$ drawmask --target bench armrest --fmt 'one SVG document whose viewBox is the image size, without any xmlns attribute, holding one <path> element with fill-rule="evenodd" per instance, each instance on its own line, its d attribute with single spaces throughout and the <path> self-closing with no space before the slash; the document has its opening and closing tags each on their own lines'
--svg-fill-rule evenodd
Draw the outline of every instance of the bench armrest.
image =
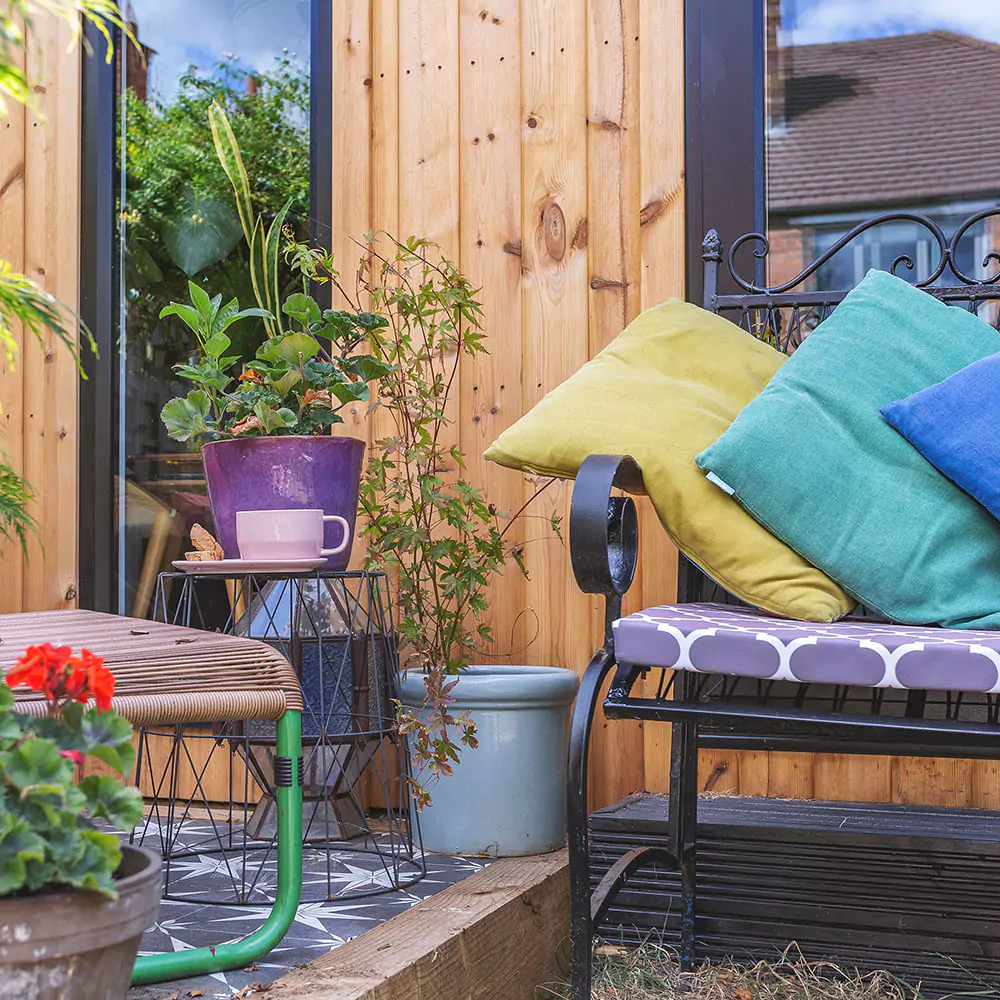
<svg viewBox="0 0 1000 1000">
<path fill-rule="evenodd" d="M 629 497 L 613 495 L 616 488 L 644 493 L 641 470 L 630 456 L 590 455 L 580 466 L 573 490 L 570 516 L 569 539 L 572 567 L 578 586 L 586 593 L 603 595 L 606 599 L 606 643 L 612 642 L 611 621 L 620 616 L 622 596 L 628 591 L 634 577 L 638 553 L 638 519 L 634 501 Z"/>
</svg>

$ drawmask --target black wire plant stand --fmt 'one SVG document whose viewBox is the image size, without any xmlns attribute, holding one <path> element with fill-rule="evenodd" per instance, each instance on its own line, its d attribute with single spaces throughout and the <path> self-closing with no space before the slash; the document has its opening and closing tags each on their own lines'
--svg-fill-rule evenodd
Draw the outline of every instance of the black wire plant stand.
<svg viewBox="0 0 1000 1000">
<path fill-rule="evenodd" d="M 256 573 L 222 577 L 216 573 L 163 573 L 159 577 L 154 606 L 154 620 L 250 637 L 269 643 L 285 655 L 299 676 L 303 694 L 303 842 L 307 850 L 302 902 L 345 901 L 410 887 L 426 875 L 417 812 L 410 803 L 407 740 L 397 729 L 395 700 L 398 696 L 396 635 L 385 574 L 365 571 L 331 572 L 319 570 L 299 575 Z M 136 779 L 152 792 L 146 819 L 132 834 L 133 842 L 159 847 L 163 858 L 164 899 L 241 906 L 265 903 L 276 858 L 277 810 L 273 792 L 275 724 L 266 720 L 140 729 Z M 366 856 L 370 877 L 341 889 L 337 859 L 344 854 Z M 213 874 L 209 895 L 200 896 L 186 885 L 193 871 Z M 381 803 L 377 811 L 367 805 L 374 798 Z M 226 587 L 221 615 L 219 594 Z"/>
</svg>

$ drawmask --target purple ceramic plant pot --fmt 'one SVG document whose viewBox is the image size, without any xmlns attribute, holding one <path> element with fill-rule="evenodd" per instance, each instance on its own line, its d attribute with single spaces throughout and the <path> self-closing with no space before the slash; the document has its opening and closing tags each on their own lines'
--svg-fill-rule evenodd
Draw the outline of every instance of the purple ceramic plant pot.
<svg viewBox="0 0 1000 1000">
<path fill-rule="evenodd" d="M 351 544 L 341 553 L 328 559 L 326 569 L 339 572 L 347 568 L 354 539 L 360 480 L 365 442 L 347 437 L 289 435 L 225 440 L 207 444 L 202 447 L 206 482 L 218 539 L 227 558 L 239 558 L 236 534 L 236 513 L 241 510 L 316 509 L 345 518 L 351 527 Z M 327 524 L 323 547 L 335 547 L 341 540 L 341 528 L 335 524 Z"/>
</svg>

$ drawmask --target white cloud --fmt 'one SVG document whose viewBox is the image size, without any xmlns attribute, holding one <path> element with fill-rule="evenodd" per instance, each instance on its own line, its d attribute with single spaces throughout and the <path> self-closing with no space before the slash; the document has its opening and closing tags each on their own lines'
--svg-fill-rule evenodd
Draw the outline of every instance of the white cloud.
<svg viewBox="0 0 1000 1000">
<path fill-rule="evenodd" d="M 229 54 L 235 55 L 246 68 L 265 69 L 286 49 L 307 63 L 309 55 L 309 3 L 301 0 L 132 0 L 141 40 L 157 51 L 150 64 L 150 84 L 157 98 L 168 101 L 173 95 L 178 78 L 192 61 L 205 71 Z"/>
<path fill-rule="evenodd" d="M 992 0 L 786 0 L 783 4 L 784 19 L 782 38 L 783 44 L 809 44 L 935 30 L 948 30 L 991 41 L 1000 42 L 1000 6 Z"/>
</svg>

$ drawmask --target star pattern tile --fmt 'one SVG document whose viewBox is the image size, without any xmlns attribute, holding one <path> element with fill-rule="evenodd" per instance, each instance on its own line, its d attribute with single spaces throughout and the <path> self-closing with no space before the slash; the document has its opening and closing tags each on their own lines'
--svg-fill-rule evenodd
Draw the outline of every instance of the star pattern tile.
<svg viewBox="0 0 1000 1000">
<path fill-rule="evenodd" d="M 310 961 L 488 865 L 489 859 L 425 854 L 426 875 L 419 880 L 403 875 L 404 888 L 384 891 L 396 881 L 383 856 L 338 848 L 323 849 L 307 847 L 304 852 L 303 885 L 315 889 L 309 896 L 321 895 L 326 884 L 334 899 L 303 902 L 285 939 L 255 967 L 130 990 L 129 1000 L 155 1000 L 200 990 L 207 1000 L 229 998 L 251 984 L 272 982 L 292 967 Z M 262 851 L 243 866 L 239 857 L 199 854 L 171 862 L 171 899 L 162 900 L 158 921 L 143 936 L 140 955 L 225 943 L 249 934 L 265 920 L 273 900 L 277 862 L 273 851 Z M 211 905 L 202 901 L 216 893 L 227 892 L 244 877 L 254 889 L 250 902 L 242 905 Z M 197 845 L 201 832 L 193 822 L 191 828 L 173 832 L 183 841 Z M 370 890 L 379 894 L 337 902 L 336 895 Z"/>
</svg>

